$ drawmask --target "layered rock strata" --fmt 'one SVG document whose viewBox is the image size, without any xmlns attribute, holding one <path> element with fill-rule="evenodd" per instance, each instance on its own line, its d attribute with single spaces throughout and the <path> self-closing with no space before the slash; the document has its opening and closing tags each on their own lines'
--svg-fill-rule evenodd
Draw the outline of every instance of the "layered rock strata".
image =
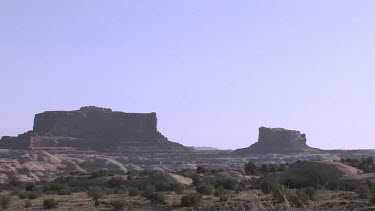
<svg viewBox="0 0 375 211">
<path fill-rule="evenodd" d="M 319 152 L 320 150 L 315 148 L 309 147 L 306 143 L 307 139 L 305 134 L 300 133 L 299 131 L 293 130 L 289 130 L 281 128 L 273 128 L 259 127 L 259 136 L 258 141 L 249 147 L 235 150 L 234 154 L 235 153 L 241 154 L 252 153 L 284 153 L 307 152 Z"/>
<path fill-rule="evenodd" d="M 195 150 L 170 141 L 157 130 L 157 120 L 156 113 L 129 113 L 113 111 L 110 109 L 88 106 L 75 111 L 48 111 L 35 115 L 33 130 L 15 137 L 4 136 L 0 141 L 0 148 L 15 149 L 62 149 L 69 150 L 73 149 L 118 152 L 147 152 L 151 151 L 160 152 L 189 152 Z"/>
</svg>

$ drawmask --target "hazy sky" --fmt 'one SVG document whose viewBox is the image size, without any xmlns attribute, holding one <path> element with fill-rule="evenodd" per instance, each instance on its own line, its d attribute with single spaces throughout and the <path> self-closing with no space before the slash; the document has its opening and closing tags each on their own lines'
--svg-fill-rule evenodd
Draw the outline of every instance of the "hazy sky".
<svg viewBox="0 0 375 211">
<path fill-rule="evenodd" d="M 0 135 L 16 135 L 32 128 L 34 114 L 47 110 L 74 110 L 85 105 L 95 105 L 128 112 L 157 112 L 159 130 L 171 140 L 187 145 L 210 146 L 233 149 L 248 146 L 256 141 L 260 126 L 296 129 L 306 133 L 309 145 L 326 149 L 335 148 L 375 148 L 375 0 L 360 0 L 228 1 L 189 0 L 147 1 L 41 0 L 26 1 L 0 0 Z"/>
</svg>

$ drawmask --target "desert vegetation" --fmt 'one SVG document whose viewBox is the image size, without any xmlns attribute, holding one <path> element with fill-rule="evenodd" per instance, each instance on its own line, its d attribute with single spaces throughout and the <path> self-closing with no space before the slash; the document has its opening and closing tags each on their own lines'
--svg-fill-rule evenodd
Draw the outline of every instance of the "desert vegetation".
<svg viewBox="0 0 375 211">
<path fill-rule="evenodd" d="M 174 173 L 151 171 L 129 172 L 125 176 L 105 171 L 101 171 L 84 174 L 82 173 L 72 174 L 66 177 L 62 177 L 50 182 L 40 182 L 26 183 L 11 181 L 1 185 L 1 190 L 0 204 L 3 210 L 14 210 L 27 208 L 36 210 L 43 209 L 65 209 L 78 207 L 82 210 L 90 210 L 94 208 L 98 210 L 112 209 L 117 210 L 130 210 L 134 209 L 151 210 L 189 210 L 193 209 L 204 210 L 221 210 L 225 209 L 242 210 L 292 210 L 315 209 L 331 209 L 352 210 L 357 208 L 372 207 L 375 203 L 375 187 L 371 181 L 365 182 L 363 186 L 354 188 L 349 185 L 321 185 L 313 186 L 303 185 L 297 186 L 265 182 L 264 177 L 286 171 L 295 164 L 269 164 L 257 165 L 249 161 L 244 164 L 242 172 L 232 170 L 214 169 L 209 169 L 199 165 L 195 170 L 185 170 Z M 371 172 L 373 161 L 370 157 L 356 160 L 350 159 L 341 159 L 342 163 L 349 164 L 366 172 Z"/>
</svg>

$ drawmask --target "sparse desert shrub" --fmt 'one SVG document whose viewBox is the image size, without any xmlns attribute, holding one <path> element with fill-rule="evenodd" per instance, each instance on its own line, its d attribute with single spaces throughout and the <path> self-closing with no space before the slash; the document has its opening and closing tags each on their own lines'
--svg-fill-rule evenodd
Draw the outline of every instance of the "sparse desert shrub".
<svg viewBox="0 0 375 211">
<path fill-rule="evenodd" d="M 212 169 L 208 171 L 210 172 L 208 173 L 213 174 L 220 173 L 221 172 L 225 172 L 225 170 L 223 169 Z"/>
<path fill-rule="evenodd" d="M 348 204 L 347 203 L 346 209 L 349 210 L 355 210 L 357 207 L 356 203 L 352 201 Z"/>
<path fill-rule="evenodd" d="M 70 195 L 71 193 L 70 187 L 68 185 L 64 184 L 52 183 L 50 183 L 43 186 L 43 192 L 46 194 L 51 194 L 66 195 Z"/>
<path fill-rule="evenodd" d="M 18 195 L 18 196 L 20 199 L 24 199 L 28 198 L 29 194 L 29 192 L 23 191 L 24 192 L 20 192 Z"/>
<path fill-rule="evenodd" d="M 368 198 L 370 194 L 370 191 L 368 187 L 366 186 L 359 186 L 354 192 L 358 194 L 359 198 L 364 199 Z"/>
<path fill-rule="evenodd" d="M 168 191 L 172 190 L 172 189 L 171 185 L 164 183 L 156 183 L 155 185 L 154 183 L 156 193 L 157 192 L 161 192 Z"/>
<path fill-rule="evenodd" d="M 182 194 L 184 191 L 184 187 L 181 185 L 172 185 L 172 190 L 177 194 Z"/>
<path fill-rule="evenodd" d="M 18 193 L 18 197 L 21 199 L 26 199 L 26 198 L 30 199 L 34 199 L 38 198 L 41 194 L 36 192 L 25 191 L 21 191 L 23 192 Z"/>
<path fill-rule="evenodd" d="M 262 192 L 266 194 L 273 193 L 278 190 L 279 190 L 280 186 L 279 184 L 275 183 L 261 183 L 260 186 L 260 190 L 261 188 Z"/>
<path fill-rule="evenodd" d="M 29 192 L 28 195 L 28 197 L 26 198 L 31 199 L 35 199 L 41 196 L 43 194 L 36 192 Z"/>
<path fill-rule="evenodd" d="M 103 192 L 105 192 L 102 189 L 94 187 L 95 188 L 89 188 L 86 193 L 87 193 L 88 196 L 92 197 L 94 201 L 96 201 L 100 199 L 104 194 Z"/>
<path fill-rule="evenodd" d="M 100 201 L 99 200 L 95 200 L 94 205 L 96 207 L 100 205 Z"/>
<path fill-rule="evenodd" d="M 135 176 L 133 174 L 129 174 L 127 177 L 128 182 L 129 181 L 133 180 Z"/>
<path fill-rule="evenodd" d="M 202 183 L 204 184 L 200 184 L 197 188 L 197 192 L 203 195 L 211 195 L 214 191 L 214 186 L 210 184 Z"/>
<path fill-rule="evenodd" d="M 163 193 L 158 192 L 155 192 L 151 193 L 143 196 L 147 199 L 150 200 L 152 204 L 161 204 L 165 203 L 165 197 Z"/>
<path fill-rule="evenodd" d="M 113 201 L 109 204 L 112 206 L 117 210 L 122 210 L 127 206 L 127 202 L 124 200 L 116 200 L 114 201 Z"/>
<path fill-rule="evenodd" d="M 229 196 L 231 195 L 228 194 L 222 194 L 222 196 L 221 194 L 219 198 L 220 202 L 225 202 L 229 200 Z"/>
<path fill-rule="evenodd" d="M 139 190 L 136 188 L 130 188 L 128 191 L 129 196 L 135 196 L 139 195 Z"/>
<path fill-rule="evenodd" d="M 181 198 L 181 206 L 186 207 L 194 207 L 198 206 L 202 198 L 202 196 L 198 193 L 190 193 L 186 195 Z"/>
<path fill-rule="evenodd" d="M 315 199 L 316 191 L 314 188 L 310 187 L 302 189 L 289 189 L 285 186 L 281 185 L 274 185 L 271 190 L 274 197 L 277 198 L 280 203 L 284 202 L 288 202 L 291 206 L 296 207 L 301 207 L 306 206 L 309 202 L 310 201 Z"/>
<path fill-rule="evenodd" d="M 219 197 L 227 192 L 226 191 L 222 186 L 220 186 L 216 188 L 214 192 L 214 196 Z"/>
<path fill-rule="evenodd" d="M 288 169 L 288 164 L 279 164 L 278 167 L 277 171 L 280 171 L 278 172 L 283 171 L 284 171 Z"/>
<path fill-rule="evenodd" d="M 32 202 L 28 199 L 24 202 L 24 208 L 28 208 L 32 206 Z"/>
<path fill-rule="evenodd" d="M 48 209 L 57 208 L 59 204 L 59 202 L 53 198 L 48 198 L 50 199 L 44 199 L 43 203 L 43 207 L 44 209 Z"/>
<path fill-rule="evenodd" d="M 246 174 L 249 175 L 254 175 L 256 174 L 258 169 L 256 165 L 252 162 L 250 161 L 247 163 L 245 163 L 244 168 Z"/>
<path fill-rule="evenodd" d="M 91 173 L 91 178 L 97 178 L 107 176 L 113 176 L 113 174 L 107 171 L 106 171 L 100 170 L 102 171 L 92 172 Z"/>
<path fill-rule="evenodd" d="M 316 196 L 316 192 L 317 192 L 315 188 L 311 187 L 307 187 L 301 190 L 305 193 L 309 200 L 314 200 Z"/>
<path fill-rule="evenodd" d="M 202 166 L 198 166 L 196 170 L 196 172 L 200 174 L 204 174 L 208 172 L 208 170 Z"/>
<path fill-rule="evenodd" d="M 143 192 L 146 194 L 156 192 L 156 188 L 155 185 L 151 184 L 146 184 L 143 188 Z"/>
<path fill-rule="evenodd" d="M 0 203 L 2 208 L 5 209 L 6 209 L 10 206 L 11 202 L 12 199 L 10 195 L 6 194 L 8 195 L 1 195 L 0 198 Z"/>
<path fill-rule="evenodd" d="M 375 205 L 375 194 L 372 194 L 369 200 L 370 203 L 374 205 Z"/>
<path fill-rule="evenodd" d="M 32 183 L 30 183 L 26 185 L 25 190 L 27 191 L 31 191 L 29 192 L 34 191 L 35 191 L 36 187 L 36 185 Z"/>
<path fill-rule="evenodd" d="M 198 175 L 194 175 L 192 178 L 193 182 L 193 186 L 198 186 L 200 183 L 200 177 Z"/>
<path fill-rule="evenodd" d="M 375 173 L 375 167 L 374 158 L 375 157 L 371 156 L 370 157 L 358 159 L 351 159 L 349 158 L 345 159 L 341 159 L 341 162 L 352 166 L 362 170 L 366 173 Z"/>
<path fill-rule="evenodd" d="M 148 170 L 144 170 L 140 172 L 139 175 L 142 176 L 152 175 L 154 173 L 152 171 Z"/>
<path fill-rule="evenodd" d="M 276 184 L 269 187 L 270 188 L 269 190 L 271 194 L 272 192 L 273 197 L 275 197 L 278 201 L 280 203 L 284 202 L 289 199 L 287 198 L 292 195 L 293 195 L 292 190 L 289 189 L 282 185 L 280 185 Z"/>
<path fill-rule="evenodd" d="M 225 189 L 230 190 L 234 190 L 237 186 L 237 182 L 233 180 L 227 179 L 220 183 L 217 183 L 216 186 L 221 186 Z"/>
<path fill-rule="evenodd" d="M 115 177 L 111 178 L 108 182 L 108 187 L 112 188 L 119 187 L 120 187 L 126 184 L 126 181 L 122 178 Z"/>
</svg>

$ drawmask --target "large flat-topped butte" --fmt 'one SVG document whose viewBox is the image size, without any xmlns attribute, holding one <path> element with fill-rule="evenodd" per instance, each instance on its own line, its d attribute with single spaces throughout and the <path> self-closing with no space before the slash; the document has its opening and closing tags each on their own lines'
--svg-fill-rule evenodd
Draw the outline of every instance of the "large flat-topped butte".
<svg viewBox="0 0 375 211">
<path fill-rule="evenodd" d="M 35 115 L 33 130 L 15 137 L 6 136 L 1 139 L 0 144 L 0 148 L 17 149 L 57 149 L 68 148 L 83 150 L 89 150 L 119 152 L 191 152 L 195 150 L 170 141 L 157 130 L 157 120 L 156 113 L 129 113 L 114 111 L 110 109 L 91 106 L 87 106 L 74 111 L 48 111 Z"/>
</svg>

